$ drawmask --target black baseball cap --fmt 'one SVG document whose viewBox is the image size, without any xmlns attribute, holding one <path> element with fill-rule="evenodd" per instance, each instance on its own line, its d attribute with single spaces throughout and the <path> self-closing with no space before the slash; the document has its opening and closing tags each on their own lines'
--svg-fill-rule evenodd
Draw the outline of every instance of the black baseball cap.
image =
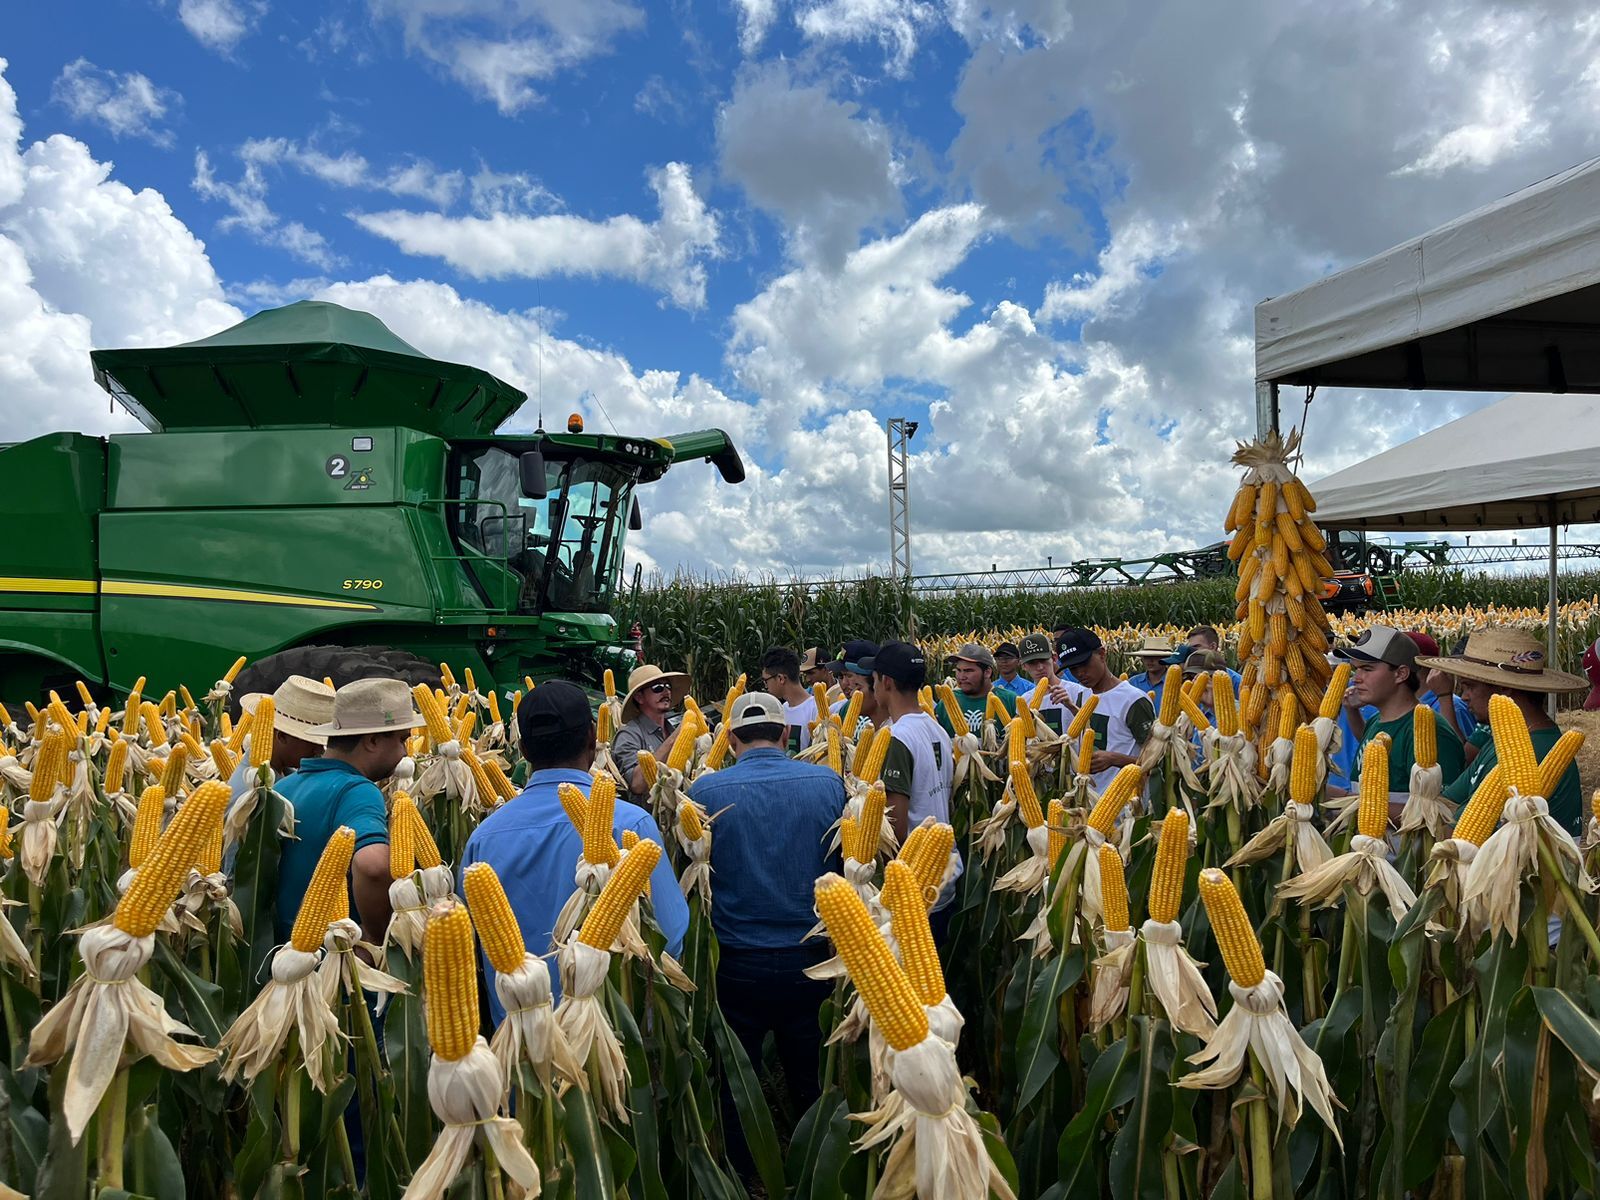
<svg viewBox="0 0 1600 1200">
<path fill-rule="evenodd" d="M 1004 641 L 995 647 L 993 652 L 996 657 L 1004 656 L 1019 657 L 1019 651 L 1017 645 L 1008 641 Z"/>
<path fill-rule="evenodd" d="M 1186 643 L 1177 647 L 1172 654 L 1162 660 L 1165 665 L 1185 665 L 1193 654 L 1197 652 L 1197 648 Z"/>
<path fill-rule="evenodd" d="M 849 671 L 853 674 L 871 675 L 871 667 L 865 666 L 879 651 L 879 644 L 863 639 L 855 639 L 845 643 L 838 659 L 828 664 L 829 669 L 835 672 Z"/>
<path fill-rule="evenodd" d="M 557 735 L 590 725 L 594 719 L 589 697 L 580 686 L 561 680 L 553 680 L 542 683 L 523 697 L 517 711 L 518 729 L 524 741 Z"/>
<path fill-rule="evenodd" d="M 860 664 L 863 669 L 893 679 L 899 684 L 916 687 L 922 686 L 926 679 L 926 657 L 919 647 L 905 642 L 889 642 L 880 647 L 877 654 L 865 660 Z"/>
<path fill-rule="evenodd" d="M 1057 642 L 1058 649 L 1061 656 L 1061 664 L 1069 668 L 1081 665 L 1087 662 L 1094 652 L 1103 648 L 1102 640 L 1091 630 L 1080 628 L 1070 628 L 1063 631 Z"/>
</svg>

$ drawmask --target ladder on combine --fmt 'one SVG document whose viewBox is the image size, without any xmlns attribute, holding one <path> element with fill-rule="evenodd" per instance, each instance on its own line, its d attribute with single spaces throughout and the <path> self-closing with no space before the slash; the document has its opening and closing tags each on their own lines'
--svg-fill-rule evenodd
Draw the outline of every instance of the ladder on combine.
<svg viewBox="0 0 1600 1200">
<path fill-rule="evenodd" d="M 1374 606 L 1384 610 L 1401 607 L 1400 583 L 1394 574 L 1374 574 L 1373 579 L 1374 587 L 1373 596 Z"/>
</svg>

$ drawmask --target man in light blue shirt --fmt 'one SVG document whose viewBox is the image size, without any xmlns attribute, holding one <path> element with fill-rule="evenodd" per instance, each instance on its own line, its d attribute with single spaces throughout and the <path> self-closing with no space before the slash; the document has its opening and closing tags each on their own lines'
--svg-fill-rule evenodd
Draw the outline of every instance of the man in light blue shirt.
<svg viewBox="0 0 1600 1200">
<path fill-rule="evenodd" d="M 995 666 L 994 686 L 1003 687 L 1017 696 L 1031 697 L 1035 682 L 1021 669 L 1020 654 L 1016 644 L 1008 641 L 999 644 L 993 651 Z"/>
<path fill-rule="evenodd" d="M 587 695 L 574 684 L 558 680 L 543 683 L 524 697 L 516 712 L 522 751 L 532 771 L 522 792 L 488 815 L 469 838 L 459 868 L 461 875 L 475 862 L 488 862 L 498 875 L 529 951 L 538 955 L 549 952 L 558 913 L 575 889 L 574 868 L 582 852 L 582 839 L 567 817 L 557 795 L 560 783 L 571 783 L 587 793 L 594 779 L 590 773 L 596 750 L 595 724 Z M 650 876 L 649 898 L 655 921 L 666 939 L 668 953 L 679 954 L 688 925 L 689 911 L 665 852 Z M 650 813 L 619 796 L 615 803 L 613 837 L 619 844 L 626 829 L 666 847 L 661 831 Z M 493 966 L 483 959 L 491 1017 L 497 1026 L 505 1014 L 494 987 Z M 559 982 L 552 973 L 553 990 L 559 999 Z"/>
<path fill-rule="evenodd" d="M 717 817 L 712 833 L 713 923 L 721 948 L 717 977 L 718 1003 L 752 1063 L 759 1064 L 766 1033 L 772 1032 L 795 1112 L 805 1112 L 819 1094 L 818 1066 L 821 1040 L 816 1014 L 833 989 L 830 982 L 807 979 L 803 971 L 828 957 L 826 939 L 803 940 L 815 924 L 814 885 L 820 875 L 843 867 L 838 853 L 827 850 L 831 829 L 842 813 L 846 797 L 841 777 L 825 767 L 789 759 L 782 748 L 787 714 L 777 697 L 752 691 L 735 702 L 728 716 L 729 745 L 737 759 L 733 765 L 699 778 L 691 789 L 690 798 Z M 735 1166 L 746 1172 L 749 1155 L 740 1142 L 729 1144 Z"/>
</svg>

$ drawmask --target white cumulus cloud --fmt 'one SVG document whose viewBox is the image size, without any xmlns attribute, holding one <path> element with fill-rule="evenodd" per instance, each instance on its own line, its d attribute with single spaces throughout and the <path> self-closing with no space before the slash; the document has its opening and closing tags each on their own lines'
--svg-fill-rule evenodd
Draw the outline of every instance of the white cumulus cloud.
<svg viewBox="0 0 1600 1200">
<path fill-rule="evenodd" d="M 172 144 L 172 134 L 163 121 L 182 101 L 176 92 L 156 85 L 144 74 L 103 69 L 81 57 L 65 66 L 52 87 L 52 100 L 61 105 L 76 119 L 101 125 L 116 137 L 140 137 L 163 146 Z"/>
</svg>

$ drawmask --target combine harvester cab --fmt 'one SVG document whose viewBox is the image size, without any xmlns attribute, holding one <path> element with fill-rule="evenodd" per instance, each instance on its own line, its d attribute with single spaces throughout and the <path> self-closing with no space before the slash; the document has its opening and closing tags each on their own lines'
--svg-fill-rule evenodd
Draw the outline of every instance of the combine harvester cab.
<svg viewBox="0 0 1600 1200">
<path fill-rule="evenodd" d="M 305 646 L 384 647 L 511 686 L 525 674 L 593 679 L 620 655 L 613 615 L 627 532 L 641 526 L 635 488 L 659 478 L 676 462 L 704 458 L 733 483 L 745 475 L 737 450 L 719 429 L 665 438 L 585 435 L 575 418 L 565 434 L 495 435 L 526 399 L 524 393 L 480 369 L 431 359 L 397 337 L 376 316 L 308 300 L 261 313 L 210 338 L 171 348 L 93 352 L 96 380 L 150 432 L 102 439 L 61 432 L 0 449 L 14 536 L 0 547 L 0 699 L 22 699 L 79 677 L 123 693 L 143 674 L 154 689 L 209 683 L 242 654 L 255 660 Z"/>
</svg>

